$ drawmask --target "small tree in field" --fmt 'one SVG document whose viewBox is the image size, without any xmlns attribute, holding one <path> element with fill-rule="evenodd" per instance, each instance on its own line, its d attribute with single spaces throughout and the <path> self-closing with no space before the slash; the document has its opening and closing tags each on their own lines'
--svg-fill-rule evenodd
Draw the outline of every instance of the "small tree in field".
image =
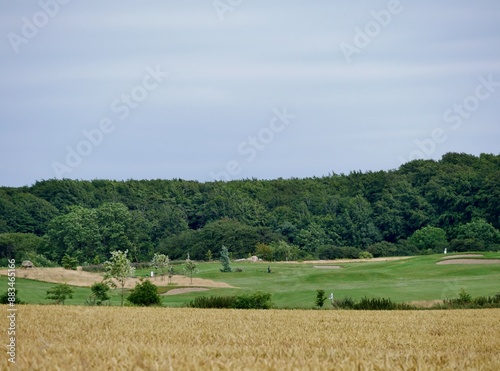
<svg viewBox="0 0 500 371">
<path fill-rule="evenodd" d="M 137 284 L 135 288 L 130 293 L 127 298 L 128 301 L 135 305 L 144 306 L 161 305 L 161 298 L 157 291 L 157 286 L 147 280 L 142 280 L 141 278 L 141 283 Z"/>
<path fill-rule="evenodd" d="M 68 298 L 73 298 L 72 293 L 73 295 L 74 291 L 68 284 L 64 283 L 65 284 L 59 284 L 55 286 L 48 290 L 47 289 L 47 294 L 46 298 L 50 300 L 55 300 L 56 304 L 60 304 L 64 305 L 65 300 Z"/>
<path fill-rule="evenodd" d="M 64 269 L 68 269 L 75 270 L 77 269 L 78 261 L 76 258 L 72 257 L 71 257 L 67 254 L 65 254 L 61 261 L 61 263 Z"/>
<path fill-rule="evenodd" d="M 227 247 L 226 248 L 223 244 L 220 254 L 220 259 L 222 266 L 223 267 L 219 270 L 222 272 L 231 272 L 232 270 L 230 266 L 230 262 L 229 255 Z"/>
<path fill-rule="evenodd" d="M 152 260 L 151 264 L 154 268 L 158 270 L 161 277 L 162 282 L 164 279 L 165 274 L 169 271 L 170 261 L 169 257 L 163 254 L 156 254 L 156 252 Z"/>
<path fill-rule="evenodd" d="M 322 308 L 327 298 L 326 298 L 324 290 L 317 290 L 316 302 L 314 303 L 320 308 Z"/>
<path fill-rule="evenodd" d="M 184 268 L 184 270 L 185 274 L 189 274 L 190 278 L 190 282 L 192 285 L 192 278 L 194 273 L 198 272 L 197 265 L 197 264 L 193 262 L 190 258 L 189 253 L 188 253 Z"/>
<path fill-rule="evenodd" d="M 105 282 L 95 282 L 91 287 L 92 295 L 92 299 L 96 306 L 97 305 L 102 305 L 102 303 L 110 299 L 108 292 L 110 288 L 109 287 Z"/>
<path fill-rule="evenodd" d="M 211 250 L 209 249 L 206 254 L 207 259 L 210 263 L 212 261 L 213 255 Z"/>
<path fill-rule="evenodd" d="M 112 256 L 110 260 L 105 262 L 104 265 L 106 271 L 104 275 L 104 281 L 108 283 L 109 282 L 110 286 L 115 288 L 117 285 L 113 280 L 117 280 L 121 287 L 121 304 L 123 307 L 124 291 L 124 287 L 126 282 L 129 277 L 133 275 L 135 268 L 132 267 L 130 262 L 127 257 L 128 249 L 124 252 L 120 251 L 112 251 Z"/>
</svg>

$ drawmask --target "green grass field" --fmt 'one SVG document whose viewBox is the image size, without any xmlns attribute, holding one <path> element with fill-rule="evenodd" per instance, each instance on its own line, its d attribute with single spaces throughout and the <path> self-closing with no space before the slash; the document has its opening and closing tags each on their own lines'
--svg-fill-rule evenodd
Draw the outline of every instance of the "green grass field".
<svg viewBox="0 0 500 371">
<path fill-rule="evenodd" d="M 232 262 L 232 269 L 241 268 L 244 272 L 220 273 L 221 266 L 218 262 L 198 264 L 199 272 L 194 276 L 216 281 L 227 282 L 235 289 L 219 288 L 201 292 L 164 296 L 163 303 L 168 306 L 181 306 L 197 296 L 228 295 L 258 291 L 271 292 L 276 308 L 313 308 L 317 289 L 323 289 L 328 295 L 333 292 L 336 298 L 350 297 L 357 299 L 365 296 L 372 297 L 385 297 L 397 302 L 422 301 L 438 300 L 457 297 L 462 287 L 473 296 L 493 295 L 500 292 L 500 264 L 444 265 L 435 265 L 445 256 L 441 255 L 428 255 L 401 260 L 382 262 L 369 262 L 332 263 L 327 265 L 339 265 L 341 269 L 322 269 L 313 267 L 319 264 L 299 263 L 268 263 Z M 46 291 L 55 284 L 18 278 L 16 282 L 20 299 L 28 303 L 50 303 L 45 299 Z M 66 304 L 83 304 L 90 293 L 90 288 L 75 288 L 73 299 L 67 300 Z M 3 275 L 0 279 L 0 292 L 6 292 L 7 280 Z M 111 305 L 118 305 L 120 301 L 118 291 L 114 290 Z M 485 258 L 500 258 L 500 253 L 484 253 Z M 137 271 L 137 275 L 143 276 L 147 275 L 147 270 Z M 269 264 L 272 272 L 266 273 Z"/>
</svg>

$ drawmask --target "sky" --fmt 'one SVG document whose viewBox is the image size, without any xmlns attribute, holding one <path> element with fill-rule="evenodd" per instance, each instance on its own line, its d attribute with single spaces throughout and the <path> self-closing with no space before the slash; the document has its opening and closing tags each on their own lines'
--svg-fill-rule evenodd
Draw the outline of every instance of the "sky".
<svg viewBox="0 0 500 371">
<path fill-rule="evenodd" d="M 45 179 L 182 179 L 198 181 L 318 177 L 351 172 L 397 169 L 401 164 L 417 158 L 438 159 L 447 152 L 500 154 L 500 2 L 496 0 L 386 0 L 382 1 L 322 0 L 165 0 L 151 1 L 41 0 L 37 1 L 0 1 L 0 186 L 26 186 Z"/>
</svg>

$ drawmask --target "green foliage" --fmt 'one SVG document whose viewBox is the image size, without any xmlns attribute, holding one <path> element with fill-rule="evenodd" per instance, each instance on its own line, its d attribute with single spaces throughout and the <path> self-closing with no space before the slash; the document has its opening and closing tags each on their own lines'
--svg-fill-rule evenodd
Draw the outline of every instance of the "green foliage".
<svg viewBox="0 0 500 371">
<path fill-rule="evenodd" d="M 65 300 L 68 298 L 72 298 L 73 296 L 74 291 L 68 284 L 64 283 L 63 284 L 59 284 L 51 288 L 52 289 L 47 290 L 47 295 L 46 297 L 47 299 L 55 301 L 56 304 L 60 304 L 64 305 Z"/>
<path fill-rule="evenodd" d="M 65 254 L 61 261 L 63 268 L 72 270 L 76 270 L 77 268 L 78 260 L 75 258 L 71 257 L 67 254 Z"/>
<path fill-rule="evenodd" d="M 220 261 L 222 265 L 222 269 L 221 267 L 220 271 L 226 273 L 233 271 L 232 270 L 230 266 L 230 262 L 228 250 L 226 246 L 222 246 L 222 248 L 220 254 Z"/>
<path fill-rule="evenodd" d="M 169 273 L 170 265 L 170 261 L 169 257 L 163 254 L 158 254 L 156 252 L 151 262 L 151 264 L 158 272 L 161 277 L 162 280 L 164 280 L 164 276 Z"/>
<path fill-rule="evenodd" d="M 390 298 L 369 298 L 365 296 L 358 301 L 351 298 L 345 298 L 338 300 L 334 300 L 333 307 L 339 309 L 369 310 L 412 310 L 416 309 L 415 307 L 405 303 L 397 303 L 393 302 Z"/>
<path fill-rule="evenodd" d="M 474 298 L 464 290 L 463 286 L 459 293 L 459 297 L 451 299 L 444 300 L 442 304 L 438 304 L 433 307 L 435 309 L 455 309 L 480 308 L 500 308 L 500 293 L 493 296 L 481 296 Z"/>
<path fill-rule="evenodd" d="M 232 308 L 239 309 L 271 309 L 273 305 L 271 298 L 271 294 L 258 291 L 254 293 L 246 295 L 240 295 L 236 296 L 235 302 L 233 303 Z"/>
<path fill-rule="evenodd" d="M 192 301 L 188 303 L 188 307 L 197 308 L 221 308 L 244 309 L 268 309 L 272 308 L 273 304 L 271 300 L 271 293 L 264 293 L 259 291 L 251 294 L 238 295 L 234 296 L 213 296 L 209 297 L 201 296 L 197 297 Z"/>
<path fill-rule="evenodd" d="M 408 242 L 416 247 L 419 251 L 423 251 L 428 250 L 436 252 L 441 252 L 447 244 L 446 234 L 444 230 L 440 228 L 429 226 L 427 226 L 415 232 L 408 240 Z"/>
<path fill-rule="evenodd" d="M 255 255 L 262 259 L 266 261 L 272 261 L 273 259 L 273 250 L 269 245 L 262 243 L 258 243 L 257 242 L 256 247 Z"/>
<path fill-rule="evenodd" d="M 327 298 L 325 295 L 325 291 L 318 288 L 316 296 L 315 305 L 320 308 L 322 308 Z"/>
<path fill-rule="evenodd" d="M 0 304 L 24 304 L 24 302 L 19 298 L 17 289 L 15 289 L 14 292 L 14 296 L 12 296 L 12 291 L 10 296 L 8 289 L 4 294 L 0 295 Z M 9 298 L 11 298 L 14 297 L 14 300 L 9 300 Z"/>
<path fill-rule="evenodd" d="M 242 258 L 254 253 L 258 243 L 258 256 L 268 261 L 325 258 L 357 257 L 361 251 L 368 251 L 374 256 L 409 255 L 441 251 L 450 239 L 449 251 L 494 250 L 500 249 L 500 155 L 484 154 L 477 156 L 448 152 L 440 161 L 417 160 L 406 163 L 396 170 L 323 176 L 319 178 L 260 180 L 251 179 L 226 182 L 200 182 L 178 180 L 80 181 L 67 179 L 40 181 L 30 187 L 10 188 L 0 186 L 0 259 L 13 258 L 20 262 L 33 255 L 49 264 L 61 261 L 65 254 L 77 259 L 80 265 L 100 263 L 110 258 L 112 251 L 128 249 L 131 262 L 150 261 L 155 253 L 167 255 L 172 259 L 182 259 L 189 250 L 193 259 L 206 260 L 209 249 L 213 256 L 218 256 L 222 245 L 230 246 L 234 258 Z"/>
<path fill-rule="evenodd" d="M 190 276 L 190 283 L 192 284 L 193 273 L 194 274 L 198 272 L 197 264 L 193 261 L 190 258 L 190 256 L 188 252 L 187 258 L 184 265 L 184 273 Z"/>
<path fill-rule="evenodd" d="M 476 242 L 477 250 L 482 250 L 477 245 L 481 245 L 487 248 L 495 244 L 500 243 L 500 232 L 494 228 L 491 224 L 487 222 L 483 219 L 476 219 L 468 223 L 461 225 L 457 228 L 457 239 L 460 240 L 470 241 L 471 240 Z"/>
<path fill-rule="evenodd" d="M 110 287 L 104 282 L 95 282 L 91 287 L 92 296 L 90 300 L 98 306 L 103 304 L 103 302 L 107 301 L 111 298 L 110 297 L 108 293 L 110 289 Z"/>
<path fill-rule="evenodd" d="M 133 304 L 139 306 L 150 306 L 161 305 L 161 298 L 158 293 L 156 285 L 147 280 L 142 280 L 141 278 L 141 283 L 137 284 L 127 297 L 127 300 Z"/>
<path fill-rule="evenodd" d="M 361 251 L 359 255 L 359 259 L 372 259 L 373 257 L 373 256 L 370 252 L 366 251 Z"/>
<path fill-rule="evenodd" d="M 124 289 L 125 283 L 129 277 L 133 275 L 135 268 L 131 264 L 127 257 L 128 250 L 123 251 L 113 251 L 111 255 L 112 255 L 110 260 L 104 263 L 105 272 L 103 278 L 105 282 L 110 284 L 112 288 L 113 287 L 117 287 L 116 283 L 112 280 L 117 280 L 121 287 L 121 305 L 123 305 L 124 293 Z"/>
<path fill-rule="evenodd" d="M 221 309 L 226 308 L 232 308 L 234 304 L 236 296 L 209 296 L 211 297 L 203 296 L 199 296 L 187 304 L 188 307 L 195 308 L 202 308 L 206 309 L 211 308 L 217 308 Z"/>
<path fill-rule="evenodd" d="M 28 260 L 28 256 L 36 255 L 39 248 L 42 243 L 42 238 L 30 233 L 0 233 L 0 259 L 4 258 L 9 259 L 13 258 L 17 261 Z"/>
<path fill-rule="evenodd" d="M 213 258 L 213 255 L 211 250 L 209 249 L 206 254 L 207 261 L 211 262 Z"/>
</svg>

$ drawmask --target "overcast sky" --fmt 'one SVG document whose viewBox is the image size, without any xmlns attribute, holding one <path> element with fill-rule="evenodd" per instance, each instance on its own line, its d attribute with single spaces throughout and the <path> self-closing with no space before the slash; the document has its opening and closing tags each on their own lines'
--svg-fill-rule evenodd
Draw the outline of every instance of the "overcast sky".
<svg viewBox="0 0 500 371">
<path fill-rule="evenodd" d="M 386 1 L 318 0 L 239 0 L 84 1 L 70 0 L 11 1 L 0 1 L 0 186 L 23 186 L 48 178 L 97 179 L 186 179 L 203 181 L 254 178 L 265 179 L 318 176 L 361 170 L 390 170 L 414 158 L 440 158 L 445 152 L 500 153 L 500 4 L 499 0 L 396 0 Z"/>
</svg>

